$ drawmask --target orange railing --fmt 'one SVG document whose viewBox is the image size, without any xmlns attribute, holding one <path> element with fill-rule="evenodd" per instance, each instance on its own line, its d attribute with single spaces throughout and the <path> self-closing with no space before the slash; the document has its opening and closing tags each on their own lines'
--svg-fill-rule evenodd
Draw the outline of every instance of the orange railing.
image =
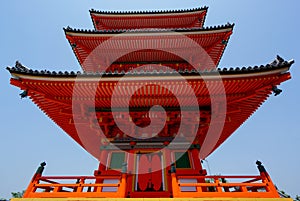
<svg viewBox="0 0 300 201">
<path fill-rule="evenodd" d="M 175 167 L 171 167 L 172 193 L 173 198 L 199 198 L 204 197 L 208 198 L 212 197 L 245 198 L 280 198 L 276 188 L 268 174 L 259 161 L 258 166 L 261 175 L 255 176 L 194 176 L 177 174 Z M 86 176 L 51 177 L 41 176 L 45 165 L 43 162 L 32 179 L 23 197 L 26 198 L 61 198 L 65 197 L 104 198 L 122 198 L 127 197 L 126 192 L 126 178 L 127 176 L 124 171 L 118 175 L 108 175 Z"/>
<path fill-rule="evenodd" d="M 268 173 L 262 173 L 258 176 L 191 176 L 177 175 L 174 173 L 172 173 L 172 185 L 173 197 L 225 197 L 248 198 L 278 198 L 279 196 L 275 186 L 274 185 L 267 174 Z"/>
<path fill-rule="evenodd" d="M 125 197 L 126 183 L 126 177 L 123 173 L 121 176 L 99 176 L 95 177 L 93 176 L 71 177 L 73 176 L 65 177 L 44 177 L 39 174 L 35 174 L 35 175 L 23 196 L 25 198 L 48 198 L 71 197 L 84 197 L 86 198 L 91 197 L 108 198 L 112 198 Z"/>
</svg>

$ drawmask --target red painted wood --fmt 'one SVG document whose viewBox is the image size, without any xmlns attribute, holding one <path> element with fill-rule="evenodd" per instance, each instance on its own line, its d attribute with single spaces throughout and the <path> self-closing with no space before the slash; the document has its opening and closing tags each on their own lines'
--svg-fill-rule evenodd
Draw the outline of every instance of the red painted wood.
<svg viewBox="0 0 300 201">
<path fill-rule="evenodd" d="M 156 191 L 160 190 L 162 183 L 162 169 L 161 171 L 162 166 L 161 162 L 161 158 L 158 154 L 154 154 L 152 157 L 151 166 L 153 168 L 151 168 L 153 172 L 152 171 L 152 176 L 151 180 L 153 185 L 154 190 Z"/>
<path fill-rule="evenodd" d="M 139 188 L 141 191 L 145 191 L 149 185 L 149 182 L 151 178 L 151 174 L 149 174 L 149 170 L 151 167 L 151 165 L 146 154 L 142 155 L 141 154 L 138 166 L 139 170 L 139 173 L 142 173 L 138 175 L 138 184 Z"/>
<path fill-rule="evenodd" d="M 199 10 L 190 12 L 172 13 L 171 12 L 163 14 L 141 14 L 129 15 L 123 14 L 116 15 L 107 13 L 103 13 L 91 12 L 91 16 L 95 26 L 96 30 L 105 30 L 128 29 L 135 29 L 164 28 L 162 29 L 169 28 L 199 28 L 203 27 L 205 17 L 207 13 L 206 9 L 202 9 L 204 10 Z"/>
<path fill-rule="evenodd" d="M 72 45 L 74 43 L 78 45 L 73 50 L 78 59 L 79 63 L 81 64 L 85 71 L 101 71 L 106 70 L 106 67 L 110 66 L 110 63 L 106 63 L 108 57 L 115 54 L 117 55 L 116 60 L 111 62 L 134 63 L 138 64 L 140 61 L 152 63 L 153 62 L 167 62 L 171 63 L 175 61 L 183 62 L 188 58 L 182 58 L 182 55 L 186 55 L 186 57 L 192 57 L 197 58 L 197 63 L 203 64 L 199 67 L 201 70 L 210 69 L 215 69 L 217 64 L 218 64 L 225 49 L 226 45 L 222 44 L 223 40 L 227 41 L 232 33 L 232 28 L 225 28 L 222 30 L 208 30 L 201 32 L 190 31 L 182 32 L 182 36 L 175 33 L 162 34 L 150 36 L 146 33 L 138 33 L 114 39 L 118 41 L 116 44 L 112 43 L 110 48 L 109 55 L 103 54 L 97 56 L 98 59 L 86 60 L 96 48 L 101 47 L 105 41 L 110 40 L 112 36 L 111 34 L 97 33 L 79 33 L 71 31 L 66 31 L 66 37 Z M 183 47 L 192 45 L 190 43 L 196 44 L 200 47 L 197 52 L 193 51 L 189 52 L 186 48 L 181 48 Z M 207 63 L 206 59 L 202 61 L 200 56 L 202 47 L 203 49 L 203 54 L 208 54 L 213 62 L 211 63 Z M 176 55 L 171 53 L 170 51 L 160 51 L 161 48 L 166 48 L 169 47 L 176 51 Z M 125 49 L 130 50 L 124 55 L 118 55 L 119 52 Z M 127 69 L 123 65 L 118 67 L 119 71 Z M 174 38 L 177 38 L 182 41 L 179 46 Z M 161 41 L 166 41 L 162 44 L 167 44 L 163 47 L 161 45 Z M 183 36 L 187 39 L 192 39 L 190 40 L 182 40 Z M 136 41 L 145 41 L 137 44 Z M 151 49 L 148 47 L 157 47 Z M 105 69 L 99 69 L 100 66 Z"/>
<path fill-rule="evenodd" d="M 88 111 L 88 108 L 94 105 L 101 108 L 110 107 L 111 96 L 115 82 L 110 81 L 106 81 L 98 87 L 95 100 L 93 102 L 95 93 L 89 90 L 89 86 L 94 84 L 87 78 L 84 82 L 77 83 L 79 89 L 76 96 L 85 98 L 77 103 L 82 106 L 76 109 L 72 107 L 72 101 L 74 85 L 74 81 L 67 81 L 43 80 L 48 77 L 40 77 L 37 81 L 35 75 L 31 78 L 11 79 L 11 83 L 23 90 L 28 90 L 28 95 L 39 108 L 86 150 L 96 157 L 100 156 L 99 149 L 101 145 L 101 140 L 92 140 L 99 138 L 99 126 L 103 129 L 109 126 L 107 137 L 111 138 L 124 135 L 121 131 L 117 129 L 114 118 L 110 112 L 99 112 L 95 115 Z M 277 85 L 290 78 L 290 73 L 284 74 L 264 75 L 248 78 L 243 77 L 222 79 L 227 95 L 227 108 L 226 121 L 220 139 L 215 147 L 215 149 L 223 143 L 242 123 L 248 119 L 251 115 L 266 99 L 272 92 L 272 86 Z M 169 92 L 165 91 L 160 95 L 160 91 L 151 93 L 147 90 L 143 89 L 131 98 L 136 100 L 130 102 L 132 107 L 142 107 L 149 106 L 148 101 L 150 99 L 155 98 L 157 103 L 163 106 L 175 106 L 179 104 L 170 97 Z M 190 80 L 189 83 L 194 90 L 195 94 L 199 98 L 198 102 L 200 106 L 210 105 L 209 93 L 205 87 L 202 87 L 206 84 L 200 79 Z M 166 113 L 170 119 L 166 122 L 168 126 L 167 133 L 164 129 L 158 136 L 172 136 L 176 134 L 180 119 L 178 112 L 174 111 Z M 127 102 L 122 98 L 127 92 L 134 91 L 136 86 L 144 82 L 160 84 L 166 82 L 152 79 L 139 82 L 131 81 L 121 84 L 127 90 L 122 92 L 118 98 L 118 106 L 127 106 Z M 198 131 L 195 141 L 201 145 L 206 136 L 210 123 L 210 113 L 201 112 L 200 116 L 206 118 L 201 123 L 201 127 Z M 189 105 L 189 95 L 185 93 L 185 89 L 181 83 L 176 81 L 168 81 L 169 85 L 182 91 L 182 97 L 186 97 L 186 104 Z M 122 118 L 123 112 L 121 111 L 116 114 L 125 125 L 130 125 L 134 119 L 141 119 L 141 112 L 134 113 L 131 119 Z M 79 124 L 83 133 L 88 133 L 91 139 L 83 143 L 78 135 L 78 130 L 75 126 L 75 122 Z M 189 127 L 195 126 L 195 122 L 191 121 Z M 211 84 L 217 83 L 219 81 L 210 81 Z M 88 119 L 80 118 L 87 115 Z M 97 116 L 96 123 L 94 117 Z M 74 120 L 77 116 L 77 121 Z"/>
</svg>

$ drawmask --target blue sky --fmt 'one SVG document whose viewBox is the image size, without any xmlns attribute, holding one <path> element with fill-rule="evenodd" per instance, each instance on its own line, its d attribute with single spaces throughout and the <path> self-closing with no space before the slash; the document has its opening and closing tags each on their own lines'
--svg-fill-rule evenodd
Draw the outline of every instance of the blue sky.
<svg viewBox="0 0 300 201">
<path fill-rule="evenodd" d="M 64 35 L 62 28 L 67 26 L 92 29 L 92 24 L 88 10 L 92 8 L 103 10 L 162 10 L 192 8 L 203 6 L 209 6 L 209 11 L 206 20 L 206 26 L 216 25 L 231 22 L 236 24 L 234 31 L 219 67 L 233 67 L 266 64 L 273 60 L 278 53 L 287 60 L 295 58 L 296 62 L 291 70 L 293 79 L 280 86 L 284 93 L 277 97 L 272 96 L 269 100 L 216 151 L 208 158 L 211 174 L 237 174 L 248 175 L 258 174 L 254 163 L 258 159 L 263 161 L 273 180 L 280 188 L 293 195 L 300 194 L 298 182 L 300 178 L 299 172 L 300 168 L 299 149 L 300 138 L 299 117 L 300 107 L 298 103 L 300 98 L 299 92 L 300 80 L 298 61 L 300 61 L 299 16 L 300 0 L 277 1 L 271 0 L 246 0 L 242 1 L 234 0 L 221 1 L 169 0 L 154 0 L 150 1 L 138 0 L 113 0 L 107 1 L 101 0 L 85 1 L 63 0 L 65 1 L 11 0 L 1 2 L 0 23 L 0 54 L 0 72 L 1 112 L 0 119 L 1 125 L 0 156 L 1 160 L 0 173 L 0 197 L 9 198 L 12 191 L 20 191 L 26 188 L 39 163 L 46 160 L 47 164 L 45 175 L 92 175 L 98 164 L 96 160 L 89 155 L 48 118 L 28 99 L 20 100 L 18 89 L 9 85 L 10 76 L 4 67 L 15 64 L 16 59 L 32 69 L 42 69 L 75 71 L 81 69 Z"/>
</svg>

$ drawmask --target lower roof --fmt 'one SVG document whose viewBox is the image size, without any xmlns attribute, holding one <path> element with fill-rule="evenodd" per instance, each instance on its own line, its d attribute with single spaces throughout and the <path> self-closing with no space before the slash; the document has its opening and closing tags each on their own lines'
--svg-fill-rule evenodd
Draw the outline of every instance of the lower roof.
<svg viewBox="0 0 300 201">
<path fill-rule="evenodd" d="M 23 96 L 27 96 L 50 118 L 78 143 L 95 157 L 99 157 L 99 148 L 103 143 L 100 130 L 109 140 L 117 140 L 126 137 L 123 132 L 116 124 L 116 118 L 121 124 L 128 125 L 134 124 L 142 128 L 149 124 L 149 118 L 157 123 L 163 122 L 160 111 L 154 112 L 151 119 L 149 109 L 154 105 L 162 105 L 166 111 L 167 119 L 163 128 L 159 133 L 157 137 L 173 137 L 177 134 L 179 124 L 187 117 L 187 121 L 183 121 L 183 127 L 188 130 L 198 127 L 194 141 L 202 147 L 203 159 L 219 146 L 245 121 L 250 117 L 269 96 L 272 92 L 278 90 L 276 86 L 289 79 L 291 75 L 288 71 L 294 61 L 284 61 L 276 59 L 273 63 L 264 66 L 234 69 L 221 69 L 209 72 L 183 72 L 179 74 L 175 72 L 132 72 L 125 75 L 108 73 L 83 74 L 79 73 L 58 73 L 43 71 L 34 71 L 27 68 L 18 63 L 15 67 L 8 69 L 12 75 L 11 83 L 24 91 Z M 212 128 L 220 128 L 220 135 L 209 148 L 204 139 L 211 137 L 209 129 Z M 141 133 L 139 129 L 130 131 L 134 137 L 138 138 Z M 111 112 L 111 100 L 116 101 L 117 107 L 113 106 L 114 113 Z M 126 107 L 130 107 L 130 117 L 126 116 Z M 179 134 L 187 138 L 189 132 Z M 194 96 L 198 102 L 192 102 Z M 215 117 L 211 114 L 220 114 Z M 128 94 L 130 98 L 128 103 Z M 225 103 L 224 107 L 220 107 Z"/>
</svg>

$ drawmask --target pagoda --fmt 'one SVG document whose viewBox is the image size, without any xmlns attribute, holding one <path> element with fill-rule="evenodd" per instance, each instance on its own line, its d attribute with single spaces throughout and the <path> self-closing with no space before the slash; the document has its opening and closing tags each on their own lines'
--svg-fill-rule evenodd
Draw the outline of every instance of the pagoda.
<svg viewBox="0 0 300 201">
<path fill-rule="evenodd" d="M 31 180 L 22 200 L 116 200 L 133 199 L 140 200 L 145 198 L 171 200 L 256 200 L 260 199 L 281 200 L 276 188 L 261 162 L 257 161 L 259 175 L 249 176 L 234 176 L 208 175 L 200 162 L 215 150 L 258 109 L 271 94 L 279 95 L 282 91 L 277 86 L 291 77 L 289 70 L 294 61 L 286 61 L 278 56 L 270 63 L 259 66 L 235 68 L 217 68 L 233 30 L 234 24 L 211 27 L 204 27 L 208 7 L 183 10 L 128 12 L 112 12 L 89 10 L 94 26 L 94 30 L 81 30 L 68 27 L 64 29 L 67 40 L 83 70 L 82 72 L 52 72 L 48 70 L 33 70 L 16 61 L 16 66 L 7 68 L 12 75 L 11 84 L 22 90 L 21 98 L 29 97 L 41 110 L 82 147 L 99 160 L 99 168 L 90 176 L 43 176 L 46 163 L 42 163 Z"/>
</svg>

